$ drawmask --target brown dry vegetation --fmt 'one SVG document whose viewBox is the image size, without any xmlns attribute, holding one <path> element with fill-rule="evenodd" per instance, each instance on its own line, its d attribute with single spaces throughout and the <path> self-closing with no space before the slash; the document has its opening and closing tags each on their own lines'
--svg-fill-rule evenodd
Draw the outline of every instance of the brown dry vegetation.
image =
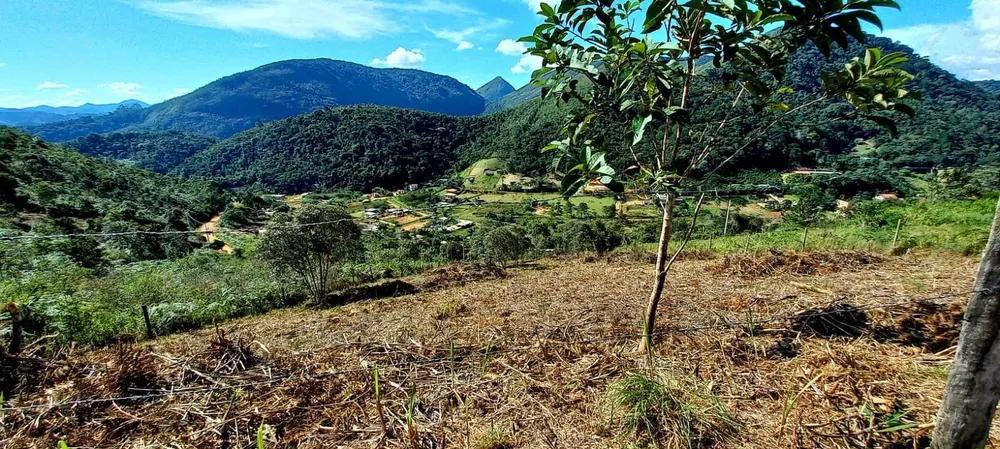
<svg viewBox="0 0 1000 449">
<path fill-rule="evenodd" d="M 976 263 L 969 258 L 913 255 L 822 271 L 822 277 L 780 270 L 752 278 L 712 275 L 722 261 L 695 257 L 676 264 L 658 322 L 664 332 L 652 362 L 634 352 L 639 321 L 646 296 L 650 264 L 629 258 L 548 260 L 513 270 L 504 278 L 463 283 L 470 274 L 433 274 L 441 282 L 456 280 L 450 287 L 391 299 L 362 301 L 327 310 L 288 309 L 138 346 L 65 352 L 16 397 L 8 397 L 6 407 L 116 395 L 200 388 L 200 392 L 153 399 L 4 412 L 1 447 L 50 448 L 63 438 L 72 446 L 110 448 L 251 448 L 262 422 L 268 448 L 398 447 L 403 448 L 623 448 L 647 437 L 632 434 L 610 418 L 610 391 L 632 372 L 649 373 L 716 395 L 739 425 L 726 441 L 701 440 L 700 447 L 922 447 L 942 392 L 963 303 L 971 286 Z M 878 306 L 953 294 L 960 296 L 887 309 Z M 897 432 L 878 433 L 890 421 L 922 425 Z M 804 314 L 796 320 L 766 320 L 837 305 L 822 315 Z M 375 401 L 372 367 L 380 366 L 381 400 Z M 416 392 L 412 427 L 406 424 L 410 389 Z M 683 441 L 659 438 L 652 445 L 686 447 Z M 380 427 L 379 403 L 385 414 L 387 433 Z M 679 331 L 714 324 L 715 329 Z"/>
</svg>

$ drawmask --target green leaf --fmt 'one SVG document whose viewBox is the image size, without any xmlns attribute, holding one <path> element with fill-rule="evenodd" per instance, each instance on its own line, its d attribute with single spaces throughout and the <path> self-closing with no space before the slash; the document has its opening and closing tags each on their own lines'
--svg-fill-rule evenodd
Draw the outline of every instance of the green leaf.
<svg viewBox="0 0 1000 449">
<path fill-rule="evenodd" d="M 257 449 L 266 449 L 264 442 L 264 423 L 263 420 L 257 430 L 256 439 L 257 445 Z"/>
<path fill-rule="evenodd" d="M 665 20 L 669 11 L 669 7 L 672 6 L 673 0 L 654 0 L 649 6 L 646 13 L 646 18 L 643 24 L 642 33 L 644 34 L 648 34 L 660 28 Z"/>
<path fill-rule="evenodd" d="M 584 188 L 587 182 L 579 172 L 571 172 L 565 174 L 561 181 L 561 191 L 565 197 L 570 197 L 574 195 Z"/>
<path fill-rule="evenodd" d="M 764 26 L 779 22 L 793 22 L 797 19 L 793 16 L 788 14 L 777 14 L 766 17 L 757 24 L 760 26 Z"/>
<path fill-rule="evenodd" d="M 544 3 L 540 3 L 540 15 L 543 15 L 548 18 L 556 17 L 556 11 L 547 3 L 543 2 Z"/>
<path fill-rule="evenodd" d="M 883 116 L 869 114 L 864 117 L 879 125 L 888 131 L 892 138 L 898 137 L 898 129 L 896 123 L 893 119 Z"/>
<path fill-rule="evenodd" d="M 650 115 L 635 117 L 632 121 L 633 140 L 632 145 L 635 145 L 642 141 L 646 127 L 652 122 L 653 117 L 654 116 Z"/>
</svg>

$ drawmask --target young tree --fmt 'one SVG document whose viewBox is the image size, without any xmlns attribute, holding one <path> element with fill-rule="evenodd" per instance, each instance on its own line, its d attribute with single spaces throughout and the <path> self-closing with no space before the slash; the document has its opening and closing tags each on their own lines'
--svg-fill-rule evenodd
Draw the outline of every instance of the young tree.
<svg viewBox="0 0 1000 449">
<path fill-rule="evenodd" d="M 885 55 L 872 48 L 838 72 L 822 74 L 823 88 L 806 99 L 781 85 L 790 53 L 811 42 L 828 55 L 834 43 L 846 48 L 852 38 L 863 41 L 862 21 L 881 27 L 875 8 L 898 6 L 894 0 L 563 0 L 556 5 L 540 4 L 544 20 L 531 35 L 520 40 L 531 45 L 527 53 L 542 59 L 543 67 L 533 73 L 533 82 L 543 86 L 543 95 L 577 106 L 562 130 L 562 139 L 547 146 L 545 151 L 559 151 L 558 165 L 563 170 L 562 190 L 568 195 L 579 191 L 595 179 L 618 191 L 624 172 L 640 187 L 665 198 L 658 246 L 655 278 L 646 313 L 641 351 L 649 350 L 656 312 L 670 268 L 677 255 L 667 254 L 673 229 L 675 200 L 682 188 L 696 187 L 698 179 L 711 175 L 769 134 L 770 129 L 823 102 L 841 101 L 853 109 L 844 118 L 861 115 L 895 132 L 894 122 L 886 113 L 913 114 L 913 109 L 901 100 L 914 96 L 901 87 L 912 77 L 895 66 L 907 59 L 899 53 Z M 628 139 L 625 150 L 634 168 L 626 173 L 607 161 L 603 136 L 593 123 L 621 122 Z M 767 114 L 762 123 L 748 134 L 728 132 L 727 126 L 745 114 Z M 696 86 L 705 101 L 691 101 Z M 703 124 L 693 127 L 692 117 L 699 117 Z"/>
<path fill-rule="evenodd" d="M 785 219 L 799 226 L 808 228 L 813 225 L 821 219 L 824 212 L 831 211 L 836 209 L 836 198 L 831 194 L 818 186 L 811 184 L 804 184 L 793 189 L 793 194 L 799 197 L 799 201 L 785 214 Z"/>
<path fill-rule="evenodd" d="M 323 205 L 307 205 L 291 212 L 276 214 L 261 237 L 258 248 L 259 257 L 273 266 L 276 272 L 288 271 L 296 276 L 306 285 L 313 300 L 317 302 L 325 301 L 336 272 L 341 263 L 351 260 L 358 256 L 362 250 L 360 230 L 345 210 L 337 206 Z"/>
<path fill-rule="evenodd" d="M 519 261 L 531 247 L 531 243 L 527 236 L 527 230 L 517 225 L 507 225 L 486 230 L 473 244 L 478 245 L 476 252 L 483 261 L 494 264 L 504 269 L 509 261 Z"/>
</svg>

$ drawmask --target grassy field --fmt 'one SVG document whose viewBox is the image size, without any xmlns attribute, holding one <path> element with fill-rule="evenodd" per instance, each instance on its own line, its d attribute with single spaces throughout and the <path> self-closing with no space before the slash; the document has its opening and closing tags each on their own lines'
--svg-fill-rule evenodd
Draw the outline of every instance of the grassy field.
<svg viewBox="0 0 1000 449">
<path fill-rule="evenodd" d="M 546 447 L 591 448 L 679 447 L 912 447 L 936 412 L 945 381 L 950 353 L 938 354 L 955 343 L 961 308 L 975 269 L 974 258 L 912 255 L 858 264 L 843 260 L 816 272 L 784 271 L 750 279 L 716 272 L 731 260 L 683 260 L 673 270 L 658 322 L 660 331 L 710 325 L 705 330 L 669 333 L 658 341 L 653 358 L 634 354 L 635 338 L 651 277 L 649 262 L 594 259 L 545 260 L 513 270 L 505 278 L 475 281 L 475 273 L 455 268 L 404 281 L 439 288 L 393 299 L 364 300 L 327 310 L 291 308 L 141 345 L 72 352 L 26 392 L 6 399 L 5 408 L 125 394 L 198 389 L 192 393 L 88 407 L 85 421 L 70 409 L 49 408 L 6 414 L 1 437 L 13 448 L 51 448 L 62 438 L 72 447 L 254 447 L 259 428 L 266 448 L 393 447 L 423 447 L 524 448 Z M 836 336 L 808 320 L 769 321 L 835 302 L 866 308 L 863 322 L 853 315 L 826 317 L 848 334 Z M 691 428 L 664 426 L 652 434 L 627 418 L 682 420 Z M 944 297 L 940 303 L 917 304 L 915 298 Z M 902 302 L 915 305 L 882 310 L 879 306 Z M 377 365 L 381 390 L 377 395 L 373 372 Z M 695 439 L 693 432 L 711 436 L 711 442 Z"/>
<path fill-rule="evenodd" d="M 505 166 L 505 162 L 500 159 L 485 159 L 477 162 L 461 173 L 463 179 L 465 179 L 463 186 L 467 189 L 482 191 L 490 191 L 495 189 L 497 183 L 501 178 L 503 170 Z M 484 172 L 488 170 L 494 171 L 493 176 L 486 176 Z M 474 177 L 475 181 L 471 183 L 466 180 L 470 177 Z"/>
</svg>

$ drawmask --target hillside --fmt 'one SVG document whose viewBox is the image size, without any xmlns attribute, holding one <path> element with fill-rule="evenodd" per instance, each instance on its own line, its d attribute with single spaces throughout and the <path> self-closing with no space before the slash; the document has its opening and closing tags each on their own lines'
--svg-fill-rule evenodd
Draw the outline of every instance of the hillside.
<svg viewBox="0 0 1000 449">
<path fill-rule="evenodd" d="M 488 106 L 490 112 L 494 112 L 515 107 L 519 105 L 541 97 L 541 87 L 530 83 L 505 95 L 501 98 Z"/>
<path fill-rule="evenodd" d="M 107 114 L 113 112 L 122 105 L 146 107 L 150 105 L 137 100 L 128 100 L 123 102 L 112 104 L 92 104 L 88 103 L 77 107 L 68 106 L 54 107 L 44 105 L 26 108 L 0 108 L 0 125 L 19 126 L 29 126 L 71 120 L 75 118 Z"/>
<path fill-rule="evenodd" d="M 504 78 L 498 76 L 489 82 L 477 89 L 476 92 L 486 100 L 487 104 L 486 108 L 489 110 L 505 96 L 515 91 L 514 87 L 507 82 Z"/>
<path fill-rule="evenodd" d="M 38 370 L 45 373 L 18 395 L 8 395 L 6 407 L 40 405 L 39 409 L 7 413 L 12 447 L 52 448 L 60 437 L 75 447 L 132 447 L 137 440 L 150 447 L 171 445 L 182 435 L 187 448 L 254 447 L 258 427 L 267 448 L 396 447 L 436 447 L 507 448 L 727 447 L 740 448 L 843 447 L 912 448 L 934 418 L 945 384 L 951 352 L 941 353 L 955 344 L 976 260 L 940 256 L 893 258 L 864 267 L 822 266 L 823 274 L 777 273 L 754 279 L 712 272 L 724 259 L 684 258 L 673 269 L 658 351 L 647 358 L 634 352 L 635 339 L 652 265 L 626 258 L 542 260 L 493 280 L 462 279 L 440 289 L 355 302 L 324 310 L 306 306 L 277 311 L 138 345 L 76 350 Z M 154 394 L 158 397 L 91 407 L 81 421 L 71 405 L 53 409 L 52 404 L 93 398 Z M 649 430 L 628 418 L 679 421 L 692 428 L 665 425 Z M 128 431 L 113 431 L 106 423 L 136 419 L 143 419 Z M 438 269 L 440 280 L 463 274 L 461 266 Z M 385 409 L 387 433 L 381 431 L 378 409 Z M 377 394 L 372 372 L 377 365 L 382 389 Z M 424 285 L 416 279 L 406 279 L 400 285 Z M 757 260 L 735 254 L 732 260 Z"/>
<path fill-rule="evenodd" d="M 288 193 L 327 188 L 347 188 L 367 191 L 376 186 L 398 188 L 409 182 L 423 182 L 445 173 L 458 159 L 458 148 L 475 137 L 480 117 L 462 118 L 412 110 L 375 106 L 353 106 L 327 109 L 258 126 L 223 141 L 185 161 L 175 172 L 184 176 L 212 176 L 229 186 L 258 184 L 266 188 Z"/>
<path fill-rule="evenodd" d="M 206 220 L 223 207 L 226 201 L 224 194 L 215 183 L 187 181 L 176 177 L 161 175 L 115 162 L 85 156 L 74 150 L 42 141 L 8 127 L 0 127 L 0 228 L 17 228 L 30 232 L 63 232 L 96 231 L 129 228 L 161 230 L 165 229 L 188 230 L 195 220 Z"/>
<path fill-rule="evenodd" d="M 909 167 L 925 170 L 935 166 L 987 166 L 1000 164 L 1000 98 L 985 97 L 976 84 L 958 78 L 914 53 L 910 48 L 884 38 L 871 37 L 867 45 L 854 44 L 847 50 L 835 49 L 829 61 L 813 46 L 807 46 L 792 56 L 785 83 L 796 91 L 786 99 L 791 104 L 801 104 L 820 87 L 818 74 L 823 71 L 836 70 L 853 57 L 862 55 L 867 46 L 877 46 L 886 52 L 901 51 L 912 56 L 904 68 L 918 76 L 910 85 L 912 90 L 922 93 L 924 101 L 916 105 L 917 115 L 914 120 L 902 119 L 899 125 L 899 138 L 891 139 L 876 125 L 861 119 L 832 122 L 845 112 L 841 105 L 835 104 L 809 111 L 788 125 L 775 127 L 770 138 L 748 149 L 730 163 L 728 172 L 747 169 L 780 170 L 796 166 L 830 166 L 848 170 L 868 170 L 866 184 L 885 177 L 885 171 Z M 506 109 L 493 117 L 497 129 L 509 131 L 485 135 L 476 142 L 477 156 L 485 157 L 485 149 L 494 148 L 500 156 L 516 154 L 517 163 L 524 167 L 546 168 L 551 156 L 514 147 L 511 143 L 521 135 L 530 136 L 531 147 L 542 148 L 536 143 L 556 139 L 561 120 L 551 112 L 555 105 L 528 105 L 539 101 L 540 87 L 528 85 L 502 98 Z M 695 81 L 694 103 L 706 101 L 714 102 L 693 118 L 695 129 L 720 119 L 726 113 L 725 102 L 701 94 L 720 80 L 711 70 Z M 767 123 L 771 118 L 744 108 L 736 120 L 731 120 L 723 135 L 737 141 Z M 615 134 L 624 124 L 597 127 L 597 134 L 604 135 L 611 157 L 620 168 L 632 165 L 621 138 Z M 537 114 L 547 109 L 551 111 L 541 114 L 548 119 L 525 120 L 522 114 Z M 861 152 L 859 143 L 867 147 Z"/>
<path fill-rule="evenodd" d="M 378 69 L 348 62 L 325 59 L 281 61 L 222 78 L 191 93 L 150 107 L 137 114 L 101 116 L 33 127 L 31 131 L 47 140 L 62 141 L 94 133 L 121 131 L 144 131 L 173 130 L 226 137 L 254 126 L 258 123 L 276 120 L 310 112 L 324 107 L 360 104 L 386 105 L 460 116 L 481 114 L 485 108 L 485 100 L 469 87 L 449 77 L 416 70 L 398 69 Z"/>
<path fill-rule="evenodd" d="M 996 95 L 1000 95 L 1000 80 L 986 80 L 982 81 L 978 81 L 974 82 L 976 86 L 988 92 Z"/>
<path fill-rule="evenodd" d="M 131 132 L 104 134 L 106 135 L 93 134 L 66 142 L 66 145 L 75 149 L 86 155 L 116 160 L 161 173 L 165 173 L 180 165 L 184 160 L 208 148 L 220 140 L 210 136 L 174 131 L 158 131 L 156 132 Z"/>
</svg>

